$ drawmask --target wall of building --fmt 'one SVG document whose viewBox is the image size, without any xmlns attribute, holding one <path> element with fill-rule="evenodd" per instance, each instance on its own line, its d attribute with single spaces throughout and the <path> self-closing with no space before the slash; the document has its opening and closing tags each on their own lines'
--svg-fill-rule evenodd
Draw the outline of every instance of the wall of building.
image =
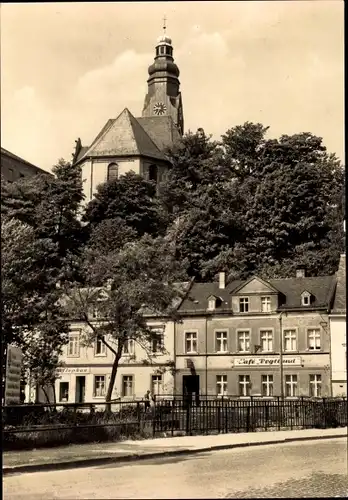
<svg viewBox="0 0 348 500">
<path fill-rule="evenodd" d="M 43 174 L 51 176 L 52 174 L 43 170 L 36 166 L 31 164 L 7 151 L 2 149 L 1 152 L 1 174 L 2 180 L 9 182 L 14 182 L 23 177 L 29 177 L 41 174 Z"/>
<path fill-rule="evenodd" d="M 174 381 L 172 372 L 168 363 L 174 361 L 174 322 L 149 321 L 149 325 L 154 328 L 163 329 L 163 335 L 165 352 L 149 356 L 147 351 L 135 343 L 133 356 L 125 354 L 121 358 L 112 395 L 112 399 L 122 398 L 124 400 L 142 398 L 148 389 L 152 390 L 151 384 L 153 375 L 162 375 L 162 384 L 161 393 L 166 394 L 172 394 Z M 95 395 L 95 376 L 105 376 L 105 391 L 107 389 L 110 378 L 114 356 L 110 350 L 106 350 L 105 354 L 95 354 L 95 344 L 88 346 L 82 345 L 86 330 L 85 324 L 76 322 L 71 325 L 70 333 L 79 333 L 81 341 L 78 356 L 68 356 L 68 346 L 65 346 L 62 359 L 64 366 L 60 371 L 60 376 L 57 380 L 55 388 L 58 403 L 60 399 L 60 389 L 61 383 L 68 383 L 68 400 L 63 402 L 78 402 L 77 377 L 85 377 L 85 390 L 84 401 L 89 402 L 104 402 L 105 395 Z M 122 394 L 123 376 L 133 376 L 132 394 L 126 397 Z"/>
<path fill-rule="evenodd" d="M 332 389 L 332 396 L 347 395 L 347 382 L 346 359 L 346 315 L 332 315 L 330 318 L 331 346 L 331 367 Z"/>
<path fill-rule="evenodd" d="M 330 345 L 328 315 L 314 312 L 283 313 L 280 324 L 279 314 L 238 316 L 219 315 L 210 315 L 184 318 L 182 323 L 176 326 L 176 372 L 175 388 L 177 393 L 183 393 L 183 376 L 195 374 L 200 376 L 200 390 L 201 394 L 217 395 L 217 375 L 227 375 L 228 394 L 235 395 L 239 394 L 239 375 L 249 375 L 251 383 L 251 395 L 261 395 L 261 381 L 262 375 L 273 375 L 273 387 L 274 395 L 281 395 L 280 368 L 280 329 L 284 330 L 289 329 L 295 330 L 297 338 L 296 349 L 290 352 L 286 352 L 283 344 L 283 373 L 284 388 L 286 375 L 296 375 L 298 384 L 297 394 L 305 396 L 310 394 L 310 375 L 316 375 L 321 377 L 321 395 L 330 396 Z M 197 354 L 185 354 L 185 332 L 197 332 Z M 250 336 L 250 351 L 245 353 L 238 351 L 238 330 L 248 331 Z M 273 345 L 271 351 L 264 352 L 260 349 L 261 341 L 261 330 L 266 330 L 273 333 Z M 227 352 L 219 353 L 216 349 L 216 331 L 227 331 Z M 320 349 L 313 350 L 309 349 L 308 332 L 312 328 L 320 331 Z M 193 365 L 189 367 L 191 360 Z"/>
</svg>

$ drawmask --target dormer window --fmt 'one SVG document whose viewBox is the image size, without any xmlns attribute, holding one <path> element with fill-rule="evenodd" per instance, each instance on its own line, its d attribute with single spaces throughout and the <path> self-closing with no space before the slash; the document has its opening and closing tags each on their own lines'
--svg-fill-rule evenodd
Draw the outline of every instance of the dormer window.
<svg viewBox="0 0 348 500">
<path fill-rule="evenodd" d="M 249 298 L 247 297 L 243 297 L 239 299 L 239 312 L 245 313 L 249 311 Z"/>
<path fill-rule="evenodd" d="M 309 292 L 305 291 L 301 294 L 301 305 L 304 306 L 310 306 L 311 302 L 311 294 Z"/>
<path fill-rule="evenodd" d="M 208 299 L 208 310 L 214 310 L 216 306 L 216 299 L 213 297 Z"/>
</svg>

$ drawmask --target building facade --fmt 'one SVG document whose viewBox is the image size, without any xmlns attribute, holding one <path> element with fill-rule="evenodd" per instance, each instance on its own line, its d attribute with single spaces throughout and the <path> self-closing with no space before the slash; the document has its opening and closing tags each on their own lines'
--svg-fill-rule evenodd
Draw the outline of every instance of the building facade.
<svg viewBox="0 0 348 500">
<path fill-rule="evenodd" d="M 213 396 L 283 396 L 287 397 L 308 396 L 329 396 L 331 392 L 330 377 L 330 342 L 328 313 L 333 294 L 334 276 L 306 278 L 301 270 L 295 278 L 265 281 L 256 276 L 245 282 L 235 281 L 226 284 L 224 274 L 220 273 L 219 283 L 195 283 L 179 309 L 183 322 L 176 324 L 175 341 L 175 357 L 176 369 L 175 390 L 177 394 L 198 393 Z"/>
<path fill-rule="evenodd" d="M 30 163 L 16 155 L 1 147 L 1 177 L 2 181 L 9 182 L 14 182 L 22 178 L 29 177 L 41 174 L 52 176 L 50 173 Z"/>
<path fill-rule="evenodd" d="M 331 354 L 331 370 L 332 396 L 347 396 L 347 361 L 346 340 L 347 336 L 346 323 L 346 257 L 343 253 L 340 257 L 339 269 L 336 275 L 337 279 L 333 306 L 329 316 L 330 326 Z"/>
<path fill-rule="evenodd" d="M 182 99 L 180 89 L 179 70 L 173 59 L 173 48 L 171 39 L 164 34 L 157 40 L 154 62 L 148 69 L 149 77 L 147 82 L 148 89 L 144 102 L 142 117 L 135 118 L 126 107 L 116 119 L 109 119 L 90 146 L 83 146 L 79 138 L 76 142 L 75 151 L 73 155 L 73 164 L 81 166 L 83 185 L 86 204 L 92 199 L 96 191 L 98 185 L 128 172 L 132 171 L 150 180 L 160 182 L 166 174 L 170 165 L 164 151 L 178 141 L 183 133 L 184 128 Z"/>
</svg>

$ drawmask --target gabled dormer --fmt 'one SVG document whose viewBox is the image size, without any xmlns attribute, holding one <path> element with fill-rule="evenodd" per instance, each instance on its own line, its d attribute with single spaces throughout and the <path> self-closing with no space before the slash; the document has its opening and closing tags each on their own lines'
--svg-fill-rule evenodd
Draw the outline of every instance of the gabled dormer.
<svg viewBox="0 0 348 500">
<path fill-rule="evenodd" d="M 301 306 L 306 306 L 308 307 L 314 302 L 315 298 L 309 291 L 305 290 L 301 293 Z"/>
<path fill-rule="evenodd" d="M 268 282 L 256 276 L 255 276 L 241 284 L 231 292 L 232 298 L 232 308 L 233 312 L 238 314 L 257 313 L 271 313 L 276 311 L 278 304 L 279 291 Z"/>
<path fill-rule="evenodd" d="M 212 311 L 220 307 L 223 301 L 220 297 L 214 295 L 210 295 L 208 298 L 208 304 L 207 309 L 210 311 Z"/>
</svg>

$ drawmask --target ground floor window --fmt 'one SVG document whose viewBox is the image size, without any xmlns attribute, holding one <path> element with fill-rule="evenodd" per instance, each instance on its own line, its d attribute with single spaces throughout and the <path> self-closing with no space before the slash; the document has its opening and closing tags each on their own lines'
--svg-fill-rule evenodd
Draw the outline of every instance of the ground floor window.
<svg viewBox="0 0 348 500">
<path fill-rule="evenodd" d="M 161 395 L 163 392 L 163 380 L 162 375 L 152 375 L 151 380 L 151 391 L 153 395 Z"/>
<path fill-rule="evenodd" d="M 105 377 L 104 375 L 99 375 L 94 377 L 94 397 L 104 397 L 105 395 L 105 388 L 106 384 Z"/>
<path fill-rule="evenodd" d="M 239 395 L 242 396 L 250 396 L 250 389 L 251 385 L 250 380 L 250 376 L 248 375 L 240 375 L 239 378 Z"/>
<path fill-rule="evenodd" d="M 313 374 L 309 375 L 309 395 L 312 397 L 321 397 L 322 392 L 321 390 L 322 382 L 322 378 L 320 374 Z"/>
<path fill-rule="evenodd" d="M 262 375 L 261 381 L 262 383 L 262 396 L 273 396 L 273 375 Z"/>
<path fill-rule="evenodd" d="M 216 378 L 216 390 L 217 396 L 223 396 L 228 394 L 227 379 L 227 375 L 217 375 Z"/>
<path fill-rule="evenodd" d="M 122 383 L 122 396 L 125 397 L 129 397 L 133 396 L 133 376 L 131 375 L 125 375 L 127 376 L 123 376 Z"/>
<path fill-rule="evenodd" d="M 69 396 L 69 382 L 60 382 L 59 389 L 59 401 L 62 402 L 68 402 Z"/>
<path fill-rule="evenodd" d="M 297 375 L 292 374 L 290 375 L 286 375 L 285 378 L 285 393 L 286 397 L 294 397 L 298 395 L 298 379 Z"/>
</svg>

